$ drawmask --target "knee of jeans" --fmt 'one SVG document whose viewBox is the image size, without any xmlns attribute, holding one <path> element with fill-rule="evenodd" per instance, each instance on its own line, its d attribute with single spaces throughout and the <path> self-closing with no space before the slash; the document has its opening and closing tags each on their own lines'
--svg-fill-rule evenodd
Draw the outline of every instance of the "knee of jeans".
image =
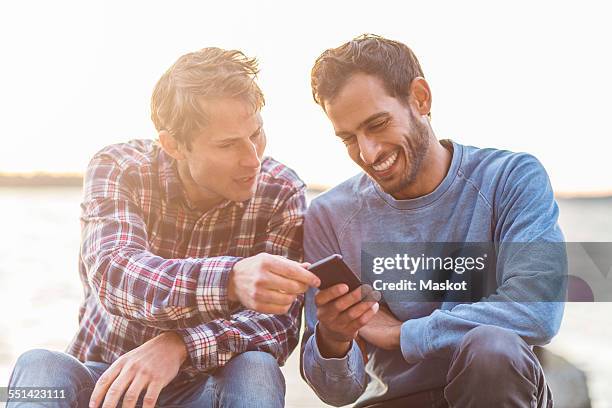
<svg viewBox="0 0 612 408">
<path fill-rule="evenodd" d="M 27 386 L 28 382 L 34 385 L 45 385 L 50 386 L 57 382 L 59 386 L 76 371 L 81 368 L 79 362 L 71 356 L 60 352 L 51 351 L 43 349 L 33 349 L 22 354 L 17 361 L 13 373 L 11 382 L 19 382 L 17 385 Z"/>
<path fill-rule="evenodd" d="M 262 372 L 276 372 L 280 373 L 280 369 L 277 360 L 270 354 L 265 352 L 255 351 L 247 351 L 236 356 L 229 362 L 233 364 L 243 366 L 245 370 L 255 373 Z"/>
<path fill-rule="evenodd" d="M 265 352 L 255 351 L 247 351 L 234 356 L 230 361 L 230 363 L 237 364 L 246 364 L 250 366 L 255 366 L 263 368 L 279 367 L 275 358 L 270 354 Z"/>
<path fill-rule="evenodd" d="M 470 330 L 464 337 L 460 347 L 460 353 L 466 354 L 472 366 L 473 365 L 479 365 L 481 369 L 488 370 L 495 370 L 506 367 L 510 364 L 515 364 L 523 355 L 522 351 L 527 347 L 526 343 L 514 332 L 506 329 L 494 326 L 483 325 Z"/>
<path fill-rule="evenodd" d="M 20 355 L 16 363 L 16 367 L 23 368 L 29 368 L 37 370 L 41 370 L 50 365 L 56 366 L 60 365 L 69 364 L 67 356 L 60 353 L 44 349 L 32 349 Z"/>
<path fill-rule="evenodd" d="M 285 381 L 277 362 L 273 356 L 265 352 L 249 351 L 240 354 L 232 358 L 224 367 L 216 379 L 215 389 L 216 388 L 220 406 L 258 408 L 284 407 Z"/>
<path fill-rule="evenodd" d="M 284 390 L 284 378 L 281 372 L 277 360 L 270 354 L 265 352 L 253 351 L 248 351 L 238 355 L 231 359 L 226 368 L 230 368 L 234 375 L 238 375 L 244 377 L 249 380 L 244 382 L 244 385 L 257 383 L 263 381 L 269 386 L 282 386 Z"/>
</svg>

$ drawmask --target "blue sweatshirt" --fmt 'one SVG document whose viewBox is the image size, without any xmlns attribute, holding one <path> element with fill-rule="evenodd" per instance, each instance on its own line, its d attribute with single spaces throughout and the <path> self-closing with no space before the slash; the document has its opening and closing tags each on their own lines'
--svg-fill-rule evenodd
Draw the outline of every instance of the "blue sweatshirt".
<svg viewBox="0 0 612 408">
<path fill-rule="evenodd" d="M 529 242 L 563 242 L 564 238 L 557 223 L 558 209 L 547 174 L 538 160 L 529 154 L 471 147 L 448 141 L 442 141 L 453 153 L 448 174 L 434 191 L 424 196 L 407 200 L 397 200 L 385 193 L 364 173 L 359 174 L 313 200 L 306 215 L 304 238 L 305 260 L 312 262 L 339 252 L 352 270 L 361 275 L 361 244 L 368 242 Z M 302 341 L 301 368 L 302 376 L 322 400 L 331 405 L 340 406 L 358 401 L 357 407 L 447 385 L 446 377 L 452 354 L 468 331 L 479 325 L 493 325 L 515 331 L 530 345 L 547 344 L 559 329 L 563 311 L 563 302 L 532 302 L 514 301 L 547 284 L 546 276 L 557 274 L 567 263 L 564 251 L 543 251 L 514 269 L 498 263 L 512 263 L 514 258 L 500 253 L 498 257 L 497 297 L 500 302 L 455 303 L 447 302 L 392 302 L 388 307 L 401 322 L 400 349 L 388 351 L 367 344 L 368 361 L 365 365 L 361 351 L 355 341 L 345 358 L 323 358 L 317 347 L 315 329 L 317 321 L 313 289 L 306 294 L 306 329 Z"/>
</svg>

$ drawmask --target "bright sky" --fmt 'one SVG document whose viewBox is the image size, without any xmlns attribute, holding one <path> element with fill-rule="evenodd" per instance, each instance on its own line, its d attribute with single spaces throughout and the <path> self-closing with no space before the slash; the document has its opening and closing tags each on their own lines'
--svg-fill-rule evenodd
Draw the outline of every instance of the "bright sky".
<svg viewBox="0 0 612 408">
<path fill-rule="evenodd" d="M 315 58 L 326 48 L 333 47 L 367 31 L 405 42 L 417 53 L 433 92 L 433 126 L 438 138 L 451 138 L 463 144 L 531 152 L 543 162 L 557 191 L 591 191 L 612 190 L 612 123 L 608 118 L 612 95 L 612 73 L 610 9 L 606 2 L 516 1 L 510 2 L 428 1 L 302 1 L 301 5 L 275 1 L 189 2 L 89 2 L 39 1 L 2 2 L 0 6 L 0 36 L 2 43 L 0 74 L 0 108 L 3 134 L 0 155 L 0 172 L 44 171 L 83 172 L 90 156 L 105 145 L 134 138 L 156 137 L 149 116 L 149 99 L 156 80 L 181 54 L 207 46 L 237 48 L 260 59 L 260 83 L 267 99 L 264 115 L 269 154 L 293 167 L 308 183 L 335 184 L 358 171 L 333 133 L 329 122 L 310 96 L 309 72 Z"/>
</svg>

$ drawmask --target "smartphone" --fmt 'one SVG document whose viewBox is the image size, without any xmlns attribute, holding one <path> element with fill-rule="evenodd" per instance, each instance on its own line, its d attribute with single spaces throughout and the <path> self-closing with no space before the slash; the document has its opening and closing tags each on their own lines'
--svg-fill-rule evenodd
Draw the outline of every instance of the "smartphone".
<svg viewBox="0 0 612 408">
<path fill-rule="evenodd" d="M 308 269 L 320 279 L 321 283 L 318 289 L 327 289 L 327 288 L 337 284 L 343 283 L 348 285 L 350 292 L 362 285 L 360 280 L 345 263 L 341 255 L 337 254 L 334 254 L 330 256 L 318 261 L 310 266 Z"/>
</svg>

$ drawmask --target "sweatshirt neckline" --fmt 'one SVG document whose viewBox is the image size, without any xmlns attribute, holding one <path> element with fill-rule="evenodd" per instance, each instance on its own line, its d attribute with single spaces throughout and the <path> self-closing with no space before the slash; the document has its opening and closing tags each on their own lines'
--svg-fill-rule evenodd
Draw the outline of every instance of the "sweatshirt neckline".
<svg viewBox="0 0 612 408">
<path fill-rule="evenodd" d="M 381 190 L 379 185 L 370 178 L 369 181 L 380 198 L 393 208 L 404 210 L 418 209 L 429 205 L 440 199 L 453 183 L 459 170 L 463 154 L 463 146 L 451 140 L 443 140 L 452 144 L 453 150 L 451 163 L 448 172 L 440 184 L 430 193 L 426 195 L 412 199 L 398 200 Z"/>
</svg>

